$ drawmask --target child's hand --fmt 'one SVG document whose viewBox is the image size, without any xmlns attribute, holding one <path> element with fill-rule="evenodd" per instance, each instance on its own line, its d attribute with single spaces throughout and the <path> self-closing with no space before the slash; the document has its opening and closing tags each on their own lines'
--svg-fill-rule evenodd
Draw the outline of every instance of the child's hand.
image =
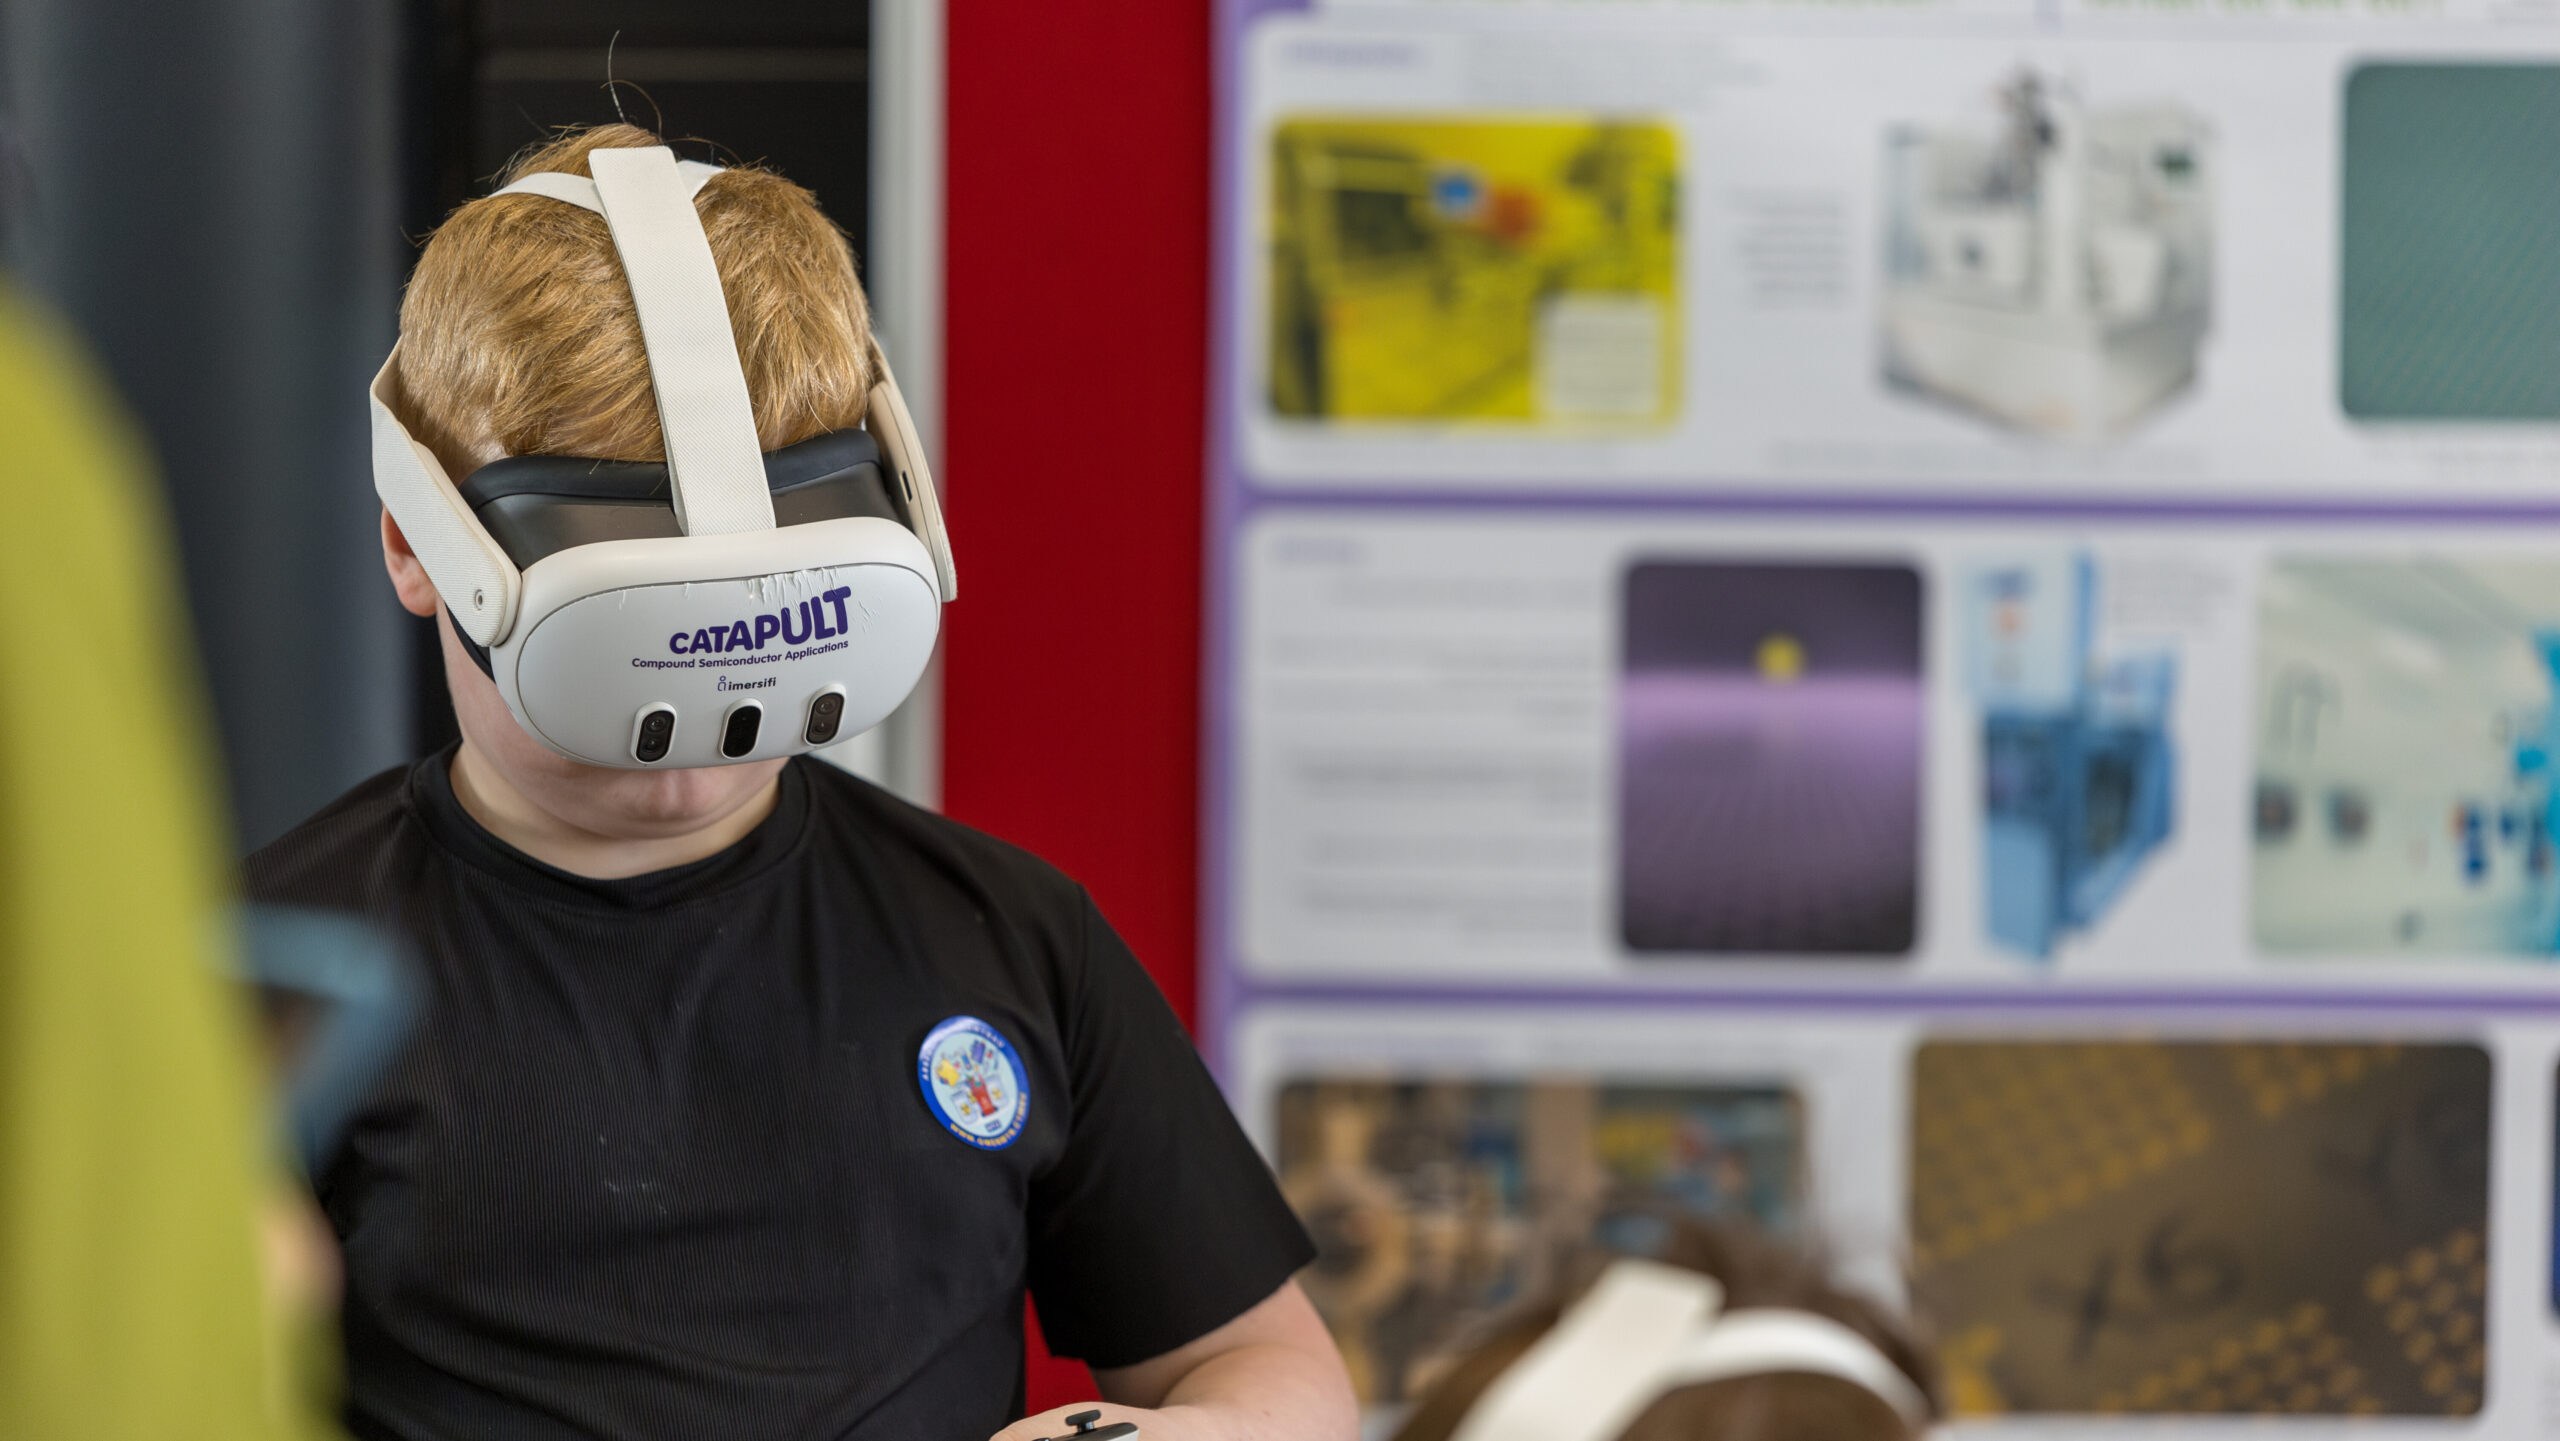
<svg viewBox="0 0 2560 1441">
<path fill-rule="evenodd" d="M 334 1233 L 307 1195 L 298 1189 L 277 1184 L 258 1215 L 259 1242 L 265 1293 L 272 1313 L 293 1317 L 325 1315 L 336 1311 L 341 1283 L 340 1262 Z"/>
</svg>

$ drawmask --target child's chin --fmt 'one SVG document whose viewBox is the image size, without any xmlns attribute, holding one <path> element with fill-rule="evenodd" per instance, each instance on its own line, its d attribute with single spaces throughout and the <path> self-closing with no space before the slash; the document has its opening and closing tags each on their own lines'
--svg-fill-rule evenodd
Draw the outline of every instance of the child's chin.
<svg viewBox="0 0 2560 1441">
<path fill-rule="evenodd" d="M 649 772 L 612 770 L 581 778 L 575 802 L 593 813 L 586 826 L 601 833 L 653 837 L 678 835 L 719 821 L 771 780 L 772 766 L 749 765 Z"/>
</svg>

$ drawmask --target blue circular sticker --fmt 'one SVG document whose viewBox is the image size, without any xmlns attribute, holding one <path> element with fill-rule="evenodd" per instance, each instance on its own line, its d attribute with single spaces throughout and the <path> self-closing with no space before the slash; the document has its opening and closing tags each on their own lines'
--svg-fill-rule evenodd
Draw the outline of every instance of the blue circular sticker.
<svg viewBox="0 0 2560 1441">
<path fill-rule="evenodd" d="M 1029 1102 L 1026 1070 L 1012 1045 L 988 1023 L 964 1014 L 942 1022 L 928 1033 L 918 1055 L 918 1081 L 929 1110 L 952 1134 L 977 1147 L 994 1150 L 1011 1144 L 1019 1135 L 1028 1117 Z"/>
</svg>

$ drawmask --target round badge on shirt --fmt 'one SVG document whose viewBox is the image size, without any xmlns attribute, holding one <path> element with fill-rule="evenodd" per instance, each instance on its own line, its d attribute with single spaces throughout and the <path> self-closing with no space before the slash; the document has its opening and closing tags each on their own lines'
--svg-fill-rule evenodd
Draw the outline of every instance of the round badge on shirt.
<svg viewBox="0 0 2560 1441">
<path fill-rule="evenodd" d="M 954 1136 L 983 1149 L 1003 1148 L 1017 1139 L 1027 1119 L 1029 1104 L 1026 1070 L 1012 1045 L 991 1025 L 973 1016 L 961 1015 L 946 1020 L 929 1031 L 919 1052 L 918 1081 L 929 1110 Z"/>
</svg>

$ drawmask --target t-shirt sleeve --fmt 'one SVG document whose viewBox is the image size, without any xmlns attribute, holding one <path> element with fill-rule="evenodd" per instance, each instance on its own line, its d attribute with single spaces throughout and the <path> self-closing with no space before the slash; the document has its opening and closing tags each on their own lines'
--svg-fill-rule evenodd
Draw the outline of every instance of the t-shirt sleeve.
<svg viewBox="0 0 2560 1441">
<path fill-rule="evenodd" d="M 1064 1031 L 1074 1113 L 1065 1151 L 1032 1185 L 1029 1278 L 1045 1338 L 1054 1351 L 1104 1368 L 1131 1365 L 1170 1352 L 1214 1330 L 1268 1297 L 1313 1257 L 1315 1249 L 1231 1111 L 1176 1016 L 1128 948 L 1080 891 L 1082 953 L 1065 989 Z"/>
</svg>

